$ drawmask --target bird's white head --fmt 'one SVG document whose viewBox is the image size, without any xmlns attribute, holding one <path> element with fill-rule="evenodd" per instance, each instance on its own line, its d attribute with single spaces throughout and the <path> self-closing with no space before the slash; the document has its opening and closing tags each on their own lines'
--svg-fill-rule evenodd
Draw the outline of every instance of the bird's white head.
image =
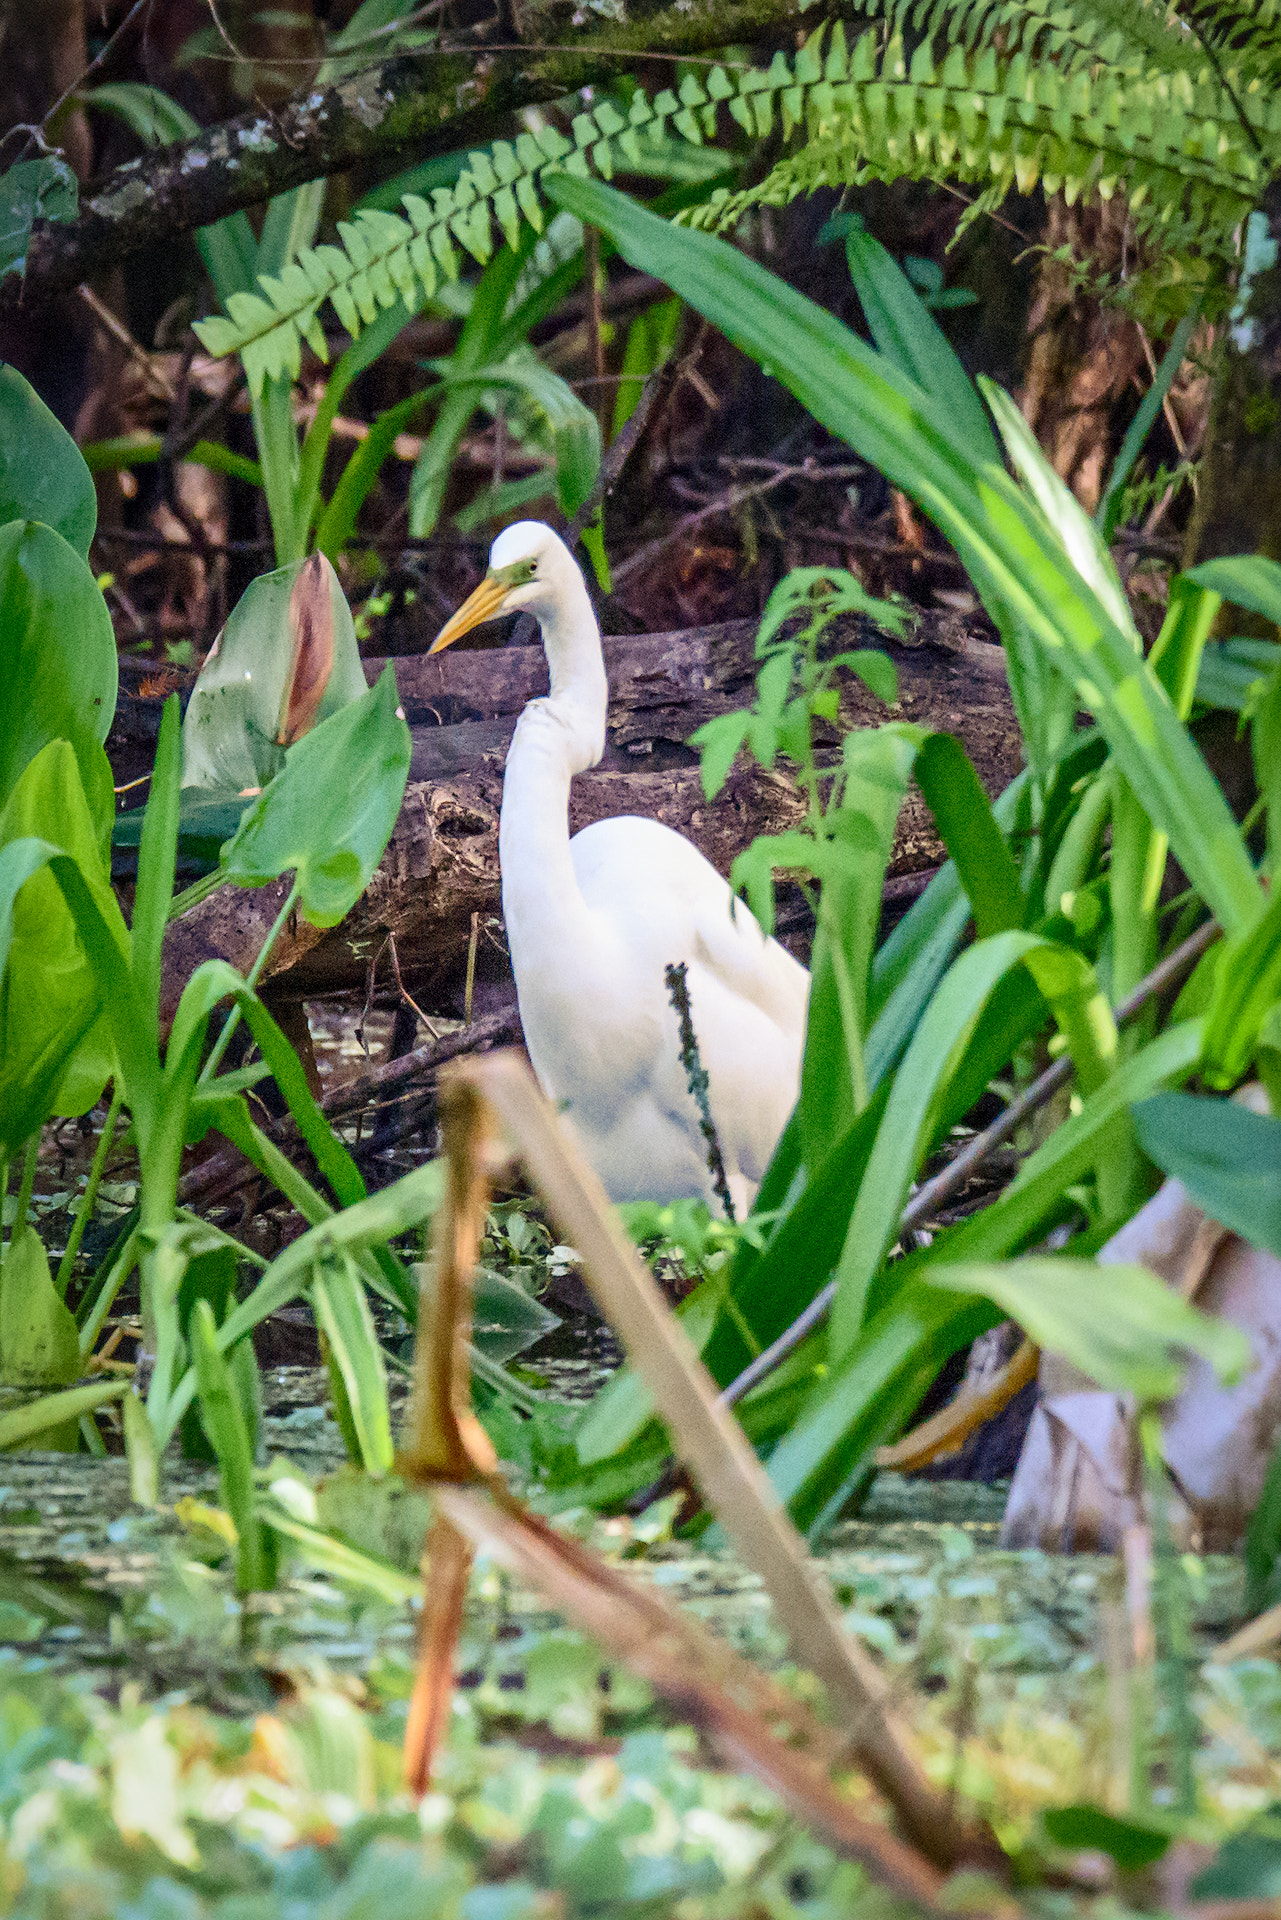
<svg viewBox="0 0 1281 1920">
<path fill-rule="evenodd" d="M 442 650 L 478 624 L 516 612 L 530 612 L 545 626 L 563 609 L 587 598 L 580 571 L 566 546 L 551 528 L 540 522 L 524 521 L 505 529 L 492 544 L 486 577 L 440 631 L 430 651 Z"/>
</svg>

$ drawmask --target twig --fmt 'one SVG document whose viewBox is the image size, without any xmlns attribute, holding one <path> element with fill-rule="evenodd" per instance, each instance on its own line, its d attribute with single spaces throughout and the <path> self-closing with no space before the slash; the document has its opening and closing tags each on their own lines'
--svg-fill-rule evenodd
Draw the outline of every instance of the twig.
<svg viewBox="0 0 1281 1920">
<path fill-rule="evenodd" d="M 1045 1105 L 1073 1076 L 1072 1056 L 1064 1054 L 1008 1105 L 995 1122 L 971 1139 L 942 1172 L 921 1186 L 900 1215 L 899 1235 L 923 1224 L 1030 1115 Z M 728 1406 L 734 1405 L 780 1364 L 824 1319 L 836 1297 L 836 1281 L 829 1281 L 799 1317 L 725 1388 L 720 1398 Z M 1216 921 L 1207 922 L 1162 961 L 1113 1012 L 1118 1027 L 1125 1024 L 1168 987 L 1184 976 L 1222 933 Z"/>
<path fill-rule="evenodd" d="M 78 296 L 106 332 L 124 348 L 129 357 L 139 368 L 153 395 L 169 404 L 175 401 L 175 389 L 169 380 L 155 364 L 152 357 L 135 338 L 128 328 L 105 304 L 87 283 L 77 288 Z"/>
<path fill-rule="evenodd" d="M 733 1225 L 736 1221 L 736 1213 L 725 1170 L 719 1138 L 710 1107 L 708 1074 L 703 1067 L 693 1024 L 687 981 L 687 963 L 666 965 L 665 978 L 670 1001 L 679 1021 L 681 1037 L 680 1057 L 686 1073 L 688 1087 L 699 1113 L 700 1127 L 707 1145 L 706 1157 L 714 1189 L 722 1204 L 726 1218 Z"/>
<path fill-rule="evenodd" d="M 626 464 L 644 432 L 659 400 L 672 391 L 699 353 L 707 328 L 705 322 L 689 355 L 678 363 L 670 359 L 648 376 L 634 410 L 605 453 L 590 495 L 574 516 L 566 533 L 567 543 L 572 547 L 581 536 L 584 529 L 617 483 Z"/>
</svg>

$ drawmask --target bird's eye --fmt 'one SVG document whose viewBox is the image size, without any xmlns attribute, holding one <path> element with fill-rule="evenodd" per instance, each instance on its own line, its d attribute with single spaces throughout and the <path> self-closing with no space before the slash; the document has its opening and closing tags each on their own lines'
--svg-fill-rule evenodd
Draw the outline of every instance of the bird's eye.
<svg viewBox="0 0 1281 1920">
<path fill-rule="evenodd" d="M 537 572 L 537 563 L 535 560 L 531 560 L 527 563 L 529 575 L 532 577 Z"/>
</svg>

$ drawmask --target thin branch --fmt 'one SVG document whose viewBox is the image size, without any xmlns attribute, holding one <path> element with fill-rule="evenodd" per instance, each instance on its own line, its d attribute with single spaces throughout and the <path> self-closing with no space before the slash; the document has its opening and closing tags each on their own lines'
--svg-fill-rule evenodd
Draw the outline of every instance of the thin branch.
<svg viewBox="0 0 1281 1920">
<path fill-rule="evenodd" d="M 391 169 L 490 141 L 523 108 L 561 100 L 581 89 L 635 71 L 637 58 L 677 58 L 736 44 L 786 45 L 801 16 L 801 0 L 674 0 L 667 6 L 632 0 L 626 20 L 598 22 L 580 41 L 553 49 L 472 47 L 453 53 L 434 47 L 400 55 L 359 73 L 306 88 L 274 111 L 258 107 L 184 142 L 157 149 L 115 170 L 88 199 L 76 221 L 36 223 L 24 273 L 0 281 L 0 311 L 33 306 L 154 244 L 263 202 L 298 185 L 359 166 Z"/>
</svg>

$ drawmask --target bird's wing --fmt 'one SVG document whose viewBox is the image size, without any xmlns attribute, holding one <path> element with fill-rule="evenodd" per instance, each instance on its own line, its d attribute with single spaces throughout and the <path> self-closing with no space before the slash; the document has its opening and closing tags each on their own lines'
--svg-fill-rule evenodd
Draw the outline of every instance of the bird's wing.
<svg viewBox="0 0 1281 1920">
<path fill-rule="evenodd" d="M 778 942 L 766 937 L 752 913 L 693 844 L 659 822 L 631 816 L 617 816 L 586 828 L 571 840 L 571 855 L 582 894 L 589 906 L 643 932 L 647 945 L 664 941 L 672 948 L 663 961 L 695 963 L 720 981 L 728 991 L 756 1007 L 788 1034 L 803 1032 L 809 985 L 808 972 Z"/>
</svg>

